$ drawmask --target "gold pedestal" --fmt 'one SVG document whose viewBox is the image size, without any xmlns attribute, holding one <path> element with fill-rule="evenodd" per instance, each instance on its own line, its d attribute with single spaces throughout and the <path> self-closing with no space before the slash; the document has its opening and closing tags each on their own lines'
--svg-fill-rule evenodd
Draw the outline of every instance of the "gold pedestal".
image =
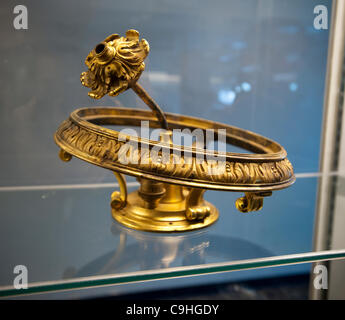
<svg viewBox="0 0 345 320">
<path fill-rule="evenodd" d="M 165 184 L 144 179 L 140 179 L 141 186 L 140 189 L 129 194 L 125 204 L 119 204 L 120 193 L 114 192 L 112 196 L 112 216 L 120 223 L 130 228 L 146 231 L 161 232 L 171 232 L 195 230 L 209 226 L 218 219 L 218 210 L 211 204 L 203 199 L 203 194 L 205 190 L 201 189 L 187 188 L 170 184 Z"/>
</svg>

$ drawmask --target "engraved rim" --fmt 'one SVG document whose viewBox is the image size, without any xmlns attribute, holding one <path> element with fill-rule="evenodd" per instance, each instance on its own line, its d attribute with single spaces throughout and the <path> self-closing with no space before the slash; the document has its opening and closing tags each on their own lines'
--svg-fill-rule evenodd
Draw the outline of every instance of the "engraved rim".
<svg viewBox="0 0 345 320">
<path fill-rule="evenodd" d="M 62 123 L 54 135 L 55 140 L 59 147 L 72 155 L 101 167 L 126 174 L 185 186 L 228 191 L 250 191 L 254 192 L 283 189 L 292 184 L 295 180 L 292 165 L 286 157 L 287 153 L 281 145 L 274 141 L 253 132 L 224 124 L 194 117 L 165 113 L 170 129 L 181 129 L 188 128 L 192 130 L 199 128 L 203 130 L 212 129 L 226 129 L 227 143 L 234 145 L 255 153 L 254 154 L 226 152 L 227 171 L 221 175 L 205 175 L 204 169 L 211 165 L 206 162 L 200 165 L 195 163 L 195 159 L 198 154 L 206 155 L 210 154 L 221 155 L 217 152 L 204 150 L 193 147 L 184 147 L 177 145 L 171 145 L 160 142 L 132 136 L 127 137 L 138 142 L 138 145 L 145 145 L 150 149 L 159 144 L 171 150 L 186 150 L 191 152 L 194 162 L 190 165 L 176 165 L 172 166 L 152 164 L 147 165 L 139 164 L 130 164 L 124 165 L 117 161 L 117 153 L 121 144 L 118 140 L 119 132 L 100 126 L 104 125 L 116 125 L 139 126 L 141 121 L 150 121 L 150 128 L 159 128 L 160 124 L 152 113 L 146 110 L 114 107 L 93 107 L 78 109 L 72 112 L 69 118 Z"/>
</svg>

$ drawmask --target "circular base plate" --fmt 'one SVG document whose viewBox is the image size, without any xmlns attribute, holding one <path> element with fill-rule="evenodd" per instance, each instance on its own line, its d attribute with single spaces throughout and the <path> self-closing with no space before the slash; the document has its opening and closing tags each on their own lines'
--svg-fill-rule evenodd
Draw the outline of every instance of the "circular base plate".
<svg viewBox="0 0 345 320">
<path fill-rule="evenodd" d="M 155 209 L 145 208 L 145 203 L 139 196 L 137 190 L 128 196 L 126 206 L 121 210 L 112 209 L 112 215 L 115 220 L 127 227 L 143 231 L 160 232 L 178 232 L 196 230 L 209 226 L 217 220 L 219 215 L 215 206 L 204 200 L 204 205 L 210 207 L 210 214 L 203 220 L 191 221 L 186 219 L 185 213 L 186 211 L 186 200 L 174 203 L 169 203 L 159 204 Z"/>
</svg>

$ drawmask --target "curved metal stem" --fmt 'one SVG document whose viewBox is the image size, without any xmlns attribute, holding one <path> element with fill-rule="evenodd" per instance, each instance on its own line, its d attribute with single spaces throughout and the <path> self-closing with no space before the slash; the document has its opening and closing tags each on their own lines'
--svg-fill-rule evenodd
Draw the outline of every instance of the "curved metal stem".
<svg viewBox="0 0 345 320">
<path fill-rule="evenodd" d="M 162 110 L 159 106 L 150 96 L 145 90 L 142 86 L 136 82 L 130 86 L 133 90 L 145 103 L 153 112 L 156 116 L 160 123 L 163 129 L 169 130 L 168 125 L 168 123 L 164 114 Z"/>
<path fill-rule="evenodd" d="M 123 175 L 122 174 L 115 171 L 113 171 L 114 174 L 119 184 L 120 190 L 120 192 L 116 191 L 112 193 L 111 198 L 111 206 L 112 208 L 117 210 L 121 209 L 126 205 L 128 192 L 127 191 L 126 181 Z"/>
</svg>

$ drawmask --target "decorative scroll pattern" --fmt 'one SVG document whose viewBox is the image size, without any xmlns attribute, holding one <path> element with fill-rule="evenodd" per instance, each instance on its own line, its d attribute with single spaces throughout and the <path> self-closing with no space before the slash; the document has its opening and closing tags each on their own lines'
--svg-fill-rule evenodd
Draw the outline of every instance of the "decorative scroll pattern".
<svg viewBox="0 0 345 320">
<path fill-rule="evenodd" d="M 79 126 L 70 120 L 66 120 L 60 126 L 56 134 L 59 140 L 69 145 L 76 155 L 81 154 L 90 161 L 101 166 L 106 163 L 110 163 L 113 167 L 124 167 L 120 160 L 124 153 L 130 153 L 134 161 L 129 161 L 125 166 L 141 172 L 159 175 L 186 179 L 201 180 L 209 182 L 236 184 L 254 184 L 277 183 L 289 180 L 293 175 L 293 168 L 288 159 L 276 161 L 260 162 L 240 162 L 231 160 L 231 158 L 227 158 L 225 164 L 222 168 L 217 170 L 214 162 L 205 160 L 201 162 L 197 160 L 194 153 L 189 164 L 184 155 L 178 156 L 171 153 L 170 160 L 167 164 L 160 161 L 161 157 L 155 162 L 150 156 L 151 149 L 146 153 L 141 154 L 141 147 L 140 142 L 130 150 L 127 148 L 120 148 L 127 142 L 119 141 L 117 136 L 112 137 L 103 135 Z M 146 164 L 141 158 L 142 156 L 147 157 Z"/>
</svg>

